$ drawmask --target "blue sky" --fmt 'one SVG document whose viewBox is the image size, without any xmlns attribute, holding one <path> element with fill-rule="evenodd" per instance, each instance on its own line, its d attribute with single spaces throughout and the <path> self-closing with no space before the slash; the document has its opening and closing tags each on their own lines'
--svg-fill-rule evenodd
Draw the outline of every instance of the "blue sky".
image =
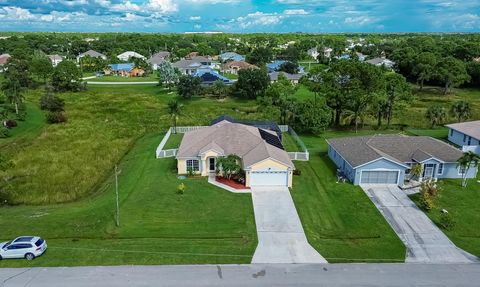
<svg viewBox="0 0 480 287">
<path fill-rule="evenodd" d="M 427 32 L 480 32 L 480 0 L 337 0 L 261 0 L 255 1 L 241 0 L 66 0 L 0 0 L 0 31 L 66 31 L 99 32 L 117 31 L 132 32 L 170 32 L 205 31 L 241 32 Z"/>
</svg>

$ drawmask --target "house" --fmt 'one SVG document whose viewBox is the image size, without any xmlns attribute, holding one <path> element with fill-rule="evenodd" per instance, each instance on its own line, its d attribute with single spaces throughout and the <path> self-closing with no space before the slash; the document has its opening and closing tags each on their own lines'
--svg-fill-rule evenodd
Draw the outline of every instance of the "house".
<svg viewBox="0 0 480 287">
<path fill-rule="evenodd" d="M 267 64 L 267 69 L 269 73 L 272 72 L 278 71 L 282 65 L 286 63 L 288 61 L 282 60 L 276 60 L 272 62 Z M 304 72 L 304 67 L 302 66 L 298 66 L 299 73 L 303 74 Z"/>
<path fill-rule="evenodd" d="M 224 63 L 230 61 L 245 61 L 245 57 L 237 53 L 233 52 L 226 52 L 219 55 L 219 60 Z"/>
<path fill-rule="evenodd" d="M 150 64 L 153 70 L 157 70 L 160 63 L 170 58 L 170 52 L 165 51 L 161 51 L 156 53 L 149 58 L 147 62 Z"/>
<path fill-rule="evenodd" d="M 182 74 L 187 75 L 194 75 L 198 70 L 203 69 L 213 69 L 212 61 L 208 58 L 200 56 L 189 59 L 183 59 L 173 63 L 173 66 L 179 70 Z"/>
<path fill-rule="evenodd" d="M 392 69 L 395 64 L 396 63 L 384 57 L 377 57 L 379 58 L 374 58 L 366 61 L 364 62 L 377 66 L 382 66 Z"/>
<path fill-rule="evenodd" d="M 55 67 L 61 62 L 64 60 L 64 57 L 56 54 L 54 55 L 48 55 L 49 58 L 51 62 L 53 67 Z"/>
<path fill-rule="evenodd" d="M 125 77 L 139 77 L 143 76 L 145 72 L 143 69 L 135 67 L 136 66 L 132 63 L 122 63 L 118 64 L 110 64 L 108 69 L 105 69 L 104 72 L 105 75 L 113 75 Z"/>
<path fill-rule="evenodd" d="M 5 71 L 5 67 L 11 57 L 9 54 L 1 54 L 0 57 L 0 72 L 1 72 Z"/>
<path fill-rule="evenodd" d="M 333 50 L 332 48 L 326 47 L 325 47 L 323 51 L 324 51 L 324 56 L 328 58 L 331 58 Z"/>
<path fill-rule="evenodd" d="M 237 75 L 240 70 L 247 69 L 254 69 L 259 68 L 256 66 L 243 61 L 229 61 L 222 66 L 222 72 L 225 72 Z"/>
<path fill-rule="evenodd" d="M 117 56 L 118 59 L 122 61 L 129 61 L 130 58 L 137 58 L 141 59 L 146 60 L 146 57 L 140 54 L 133 51 L 127 51 Z"/>
<path fill-rule="evenodd" d="M 216 172 L 216 166 L 217 158 L 234 154 L 240 157 L 240 166 L 245 172 L 245 183 L 246 187 L 264 186 L 292 186 L 294 166 L 276 133 L 271 131 L 239 123 L 234 123 L 224 120 L 205 128 L 191 131 L 185 133 L 176 156 L 177 162 L 178 174 L 186 174 L 190 170 L 202 176 L 209 176 L 209 174 Z"/>
<path fill-rule="evenodd" d="M 284 72 L 272 72 L 268 74 L 271 82 L 273 83 L 274 82 L 278 81 L 279 76 L 281 75 L 285 76 L 287 80 L 294 84 L 298 84 L 299 82 L 299 81 L 303 75 L 301 74 L 292 74 Z"/>
<path fill-rule="evenodd" d="M 457 160 L 464 154 L 460 150 L 444 142 L 430 137 L 422 136 L 414 137 L 399 135 L 375 135 L 371 136 L 365 136 L 329 139 L 327 140 L 328 148 L 328 155 L 338 168 L 341 175 L 351 181 L 354 185 L 365 184 L 396 184 L 402 186 L 405 179 L 409 178 L 410 170 L 413 165 L 418 164 L 422 165 L 421 179 L 432 178 L 462 178 L 462 171 L 457 166 Z M 471 168 L 467 174 L 467 178 L 475 178 L 477 171 Z"/>
<path fill-rule="evenodd" d="M 107 60 L 107 56 L 103 54 L 93 50 L 89 50 L 85 52 L 78 55 L 77 58 L 77 62 L 80 62 L 80 59 L 86 56 L 88 56 L 94 58 L 99 58 L 103 60 Z"/>
<path fill-rule="evenodd" d="M 365 60 L 367 56 L 362 53 L 358 52 L 355 52 L 356 55 L 359 61 L 363 61 L 361 62 L 365 61 Z"/>
<path fill-rule="evenodd" d="M 201 78 L 202 82 L 202 85 L 213 85 L 215 82 L 220 81 L 226 84 L 231 84 L 232 82 L 231 80 L 221 75 L 217 72 L 216 71 L 209 68 L 205 69 L 200 69 L 192 76 Z"/>
<path fill-rule="evenodd" d="M 318 51 L 319 50 L 315 47 L 313 48 L 312 48 L 308 50 L 307 49 L 307 54 L 311 57 L 316 60 L 320 54 Z"/>
<path fill-rule="evenodd" d="M 210 122 L 210 126 L 218 123 L 222 121 L 227 121 L 231 123 L 240 123 L 246 125 L 248 125 L 266 130 L 268 130 L 276 133 L 279 139 L 282 140 L 282 132 L 280 128 L 277 123 L 270 121 L 247 120 L 236 120 L 231 117 L 227 115 L 223 115 L 216 118 Z"/>
<path fill-rule="evenodd" d="M 449 141 L 461 147 L 462 151 L 466 152 L 471 151 L 475 153 L 480 155 L 480 120 L 476 121 L 472 121 L 447 125 L 445 126 L 449 128 L 448 139 Z"/>
</svg>

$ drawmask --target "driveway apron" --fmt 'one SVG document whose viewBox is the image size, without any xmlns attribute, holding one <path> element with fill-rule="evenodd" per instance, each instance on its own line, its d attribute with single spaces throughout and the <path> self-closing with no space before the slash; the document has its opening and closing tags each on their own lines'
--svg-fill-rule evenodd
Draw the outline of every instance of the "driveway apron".
<svg viewBox="0 0 480 287">
<path fill-rule="evenodd" d="M 361 185 L 362 188 L 370 198 L 403 242 L 407 248 L 407 252 L 406 263 L 473 263 L 478 262 L 476 257 L 458 248 L 454 244 L 410 199 L 405 192 L 395 185 Z"/>
<path fill-rule="evenodd" d="M 308 242 L 303 229 L 292 198 L 287 187 L 256 187 L 252 189 L 252 195 L 258 238 L 258 244 L 251 263 L 325 263 L 327 262 Z"/>
</svg>

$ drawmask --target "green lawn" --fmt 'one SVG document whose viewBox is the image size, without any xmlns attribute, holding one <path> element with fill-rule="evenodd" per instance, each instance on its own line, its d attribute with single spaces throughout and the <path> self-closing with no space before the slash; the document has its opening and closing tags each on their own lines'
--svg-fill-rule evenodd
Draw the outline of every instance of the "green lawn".
<svg viewBox="0 0 480 287">
<path fill-rule="evenodd" d="M 102 82 L 135 82 L 158 81 L 158 79 L 157 75 L 151 74 L 153 75 L 142 77 L 125 77 L 109 75 L 98 77 L 91 79 L 87 80 L 89 81 L 93 81 L 93 82 L 97 81 Z"/>
<path fill-rule="evenodd" d="M 479 179 L 471 179 L 465 189 L 460 186 L 461 180 L 440 180 L 441 191 L 439 196 L 435 201 L 435 208 L 428 212 L 424 213 L 438 225 L 440 221 L 441 210 L 446 209 L 454 218 L 456 225 L 450 230 L 443 230 L 448 237 L 459 247 L 477 256 L 480 256 L 480 230 L 477 223 L 480 222 L 480 187 Z M 411 197 L 418 203 L 419 195 L 415 195 Z"/>
<path fill-rule="evenodd" d="M 173 149 L 178 148 L 183 138 L 183 134 L 179 133 L 176 134 L 172 133 L 169 138 L 163 149 L 165 150 L 169 149 Z"/>
<path fill-rule="evenodd" d="M 287 133 L 282 133 L 282 143 L 284 147 L 287 152 L 301 152 L 302 150 L 291 135 Z"/>
<path fill-rule="evenodd" d="M 315 248 L 330 262 L 403 262 L 405 258 L 405 247 L 369 199 L 360 188 L 347 183 L 336 183 L 335 172 L 336 168 L 327 155 L 327 147 L 325 137 L 353 135 L 349 132 L 339 133 L 328 132 L 323 137 L 309 136 L 303 136 L 302 138 L 310 152 L 310 162 L 295 162 L 296 168 L 301 171 L 301 176 L 294 176 L 294 183 L 292 194 L 309 242 Z M 364 131 L 363 134 L 373 133 L 371 131 Z"/>
<path fill-rule="evenodd" d="M 176 175 L 174 158 L 156 159 L 152 154 L 162 137 L 154 133 L 140 138 L 118 166 L 121 171 L 119 178 L 120 208 L 120 228 L 116 227 L 114 223 L 115 198 L 112 170 L 108 172 L 109 176 L 98 188 L 96 194 L 75 203 L 47 206 L 26 206 L 8 207 L 4 206 L 0 208 L 0 240 L 7 240 L 20 235 L 31 234 L 39 235 L 47 239 L 50 248 L 43 256 L 31 262 L 24 260 L 0 260 L 0 267 L 45 266 L 156 264 L 249 263 L 256 246 L 256 235 L 251 196 L 247 194 L 234 194 L 208 184 L 205 178 L 188 178 L 182 181 L 186 186 L 185 194 L 181 195 L 176 192 L 180 181 Z"/>
</svg>

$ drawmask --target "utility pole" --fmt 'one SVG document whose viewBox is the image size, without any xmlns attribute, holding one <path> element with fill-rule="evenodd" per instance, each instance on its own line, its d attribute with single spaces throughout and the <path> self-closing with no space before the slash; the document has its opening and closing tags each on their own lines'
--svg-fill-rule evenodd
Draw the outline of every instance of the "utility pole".
<svg viewBox="0 0 480 287">
<path fill-rule="evenodd" d="M 118 167 L 115 163 L 115 183 L 116 201 L 116 226 L 119 227 L 120 225 L 120 220 L 119 215 L 120 217 L 119 202 L 118 183 L 118 176 L 120 172 L 119 170 L 118 172 Z"/>
</svg>

